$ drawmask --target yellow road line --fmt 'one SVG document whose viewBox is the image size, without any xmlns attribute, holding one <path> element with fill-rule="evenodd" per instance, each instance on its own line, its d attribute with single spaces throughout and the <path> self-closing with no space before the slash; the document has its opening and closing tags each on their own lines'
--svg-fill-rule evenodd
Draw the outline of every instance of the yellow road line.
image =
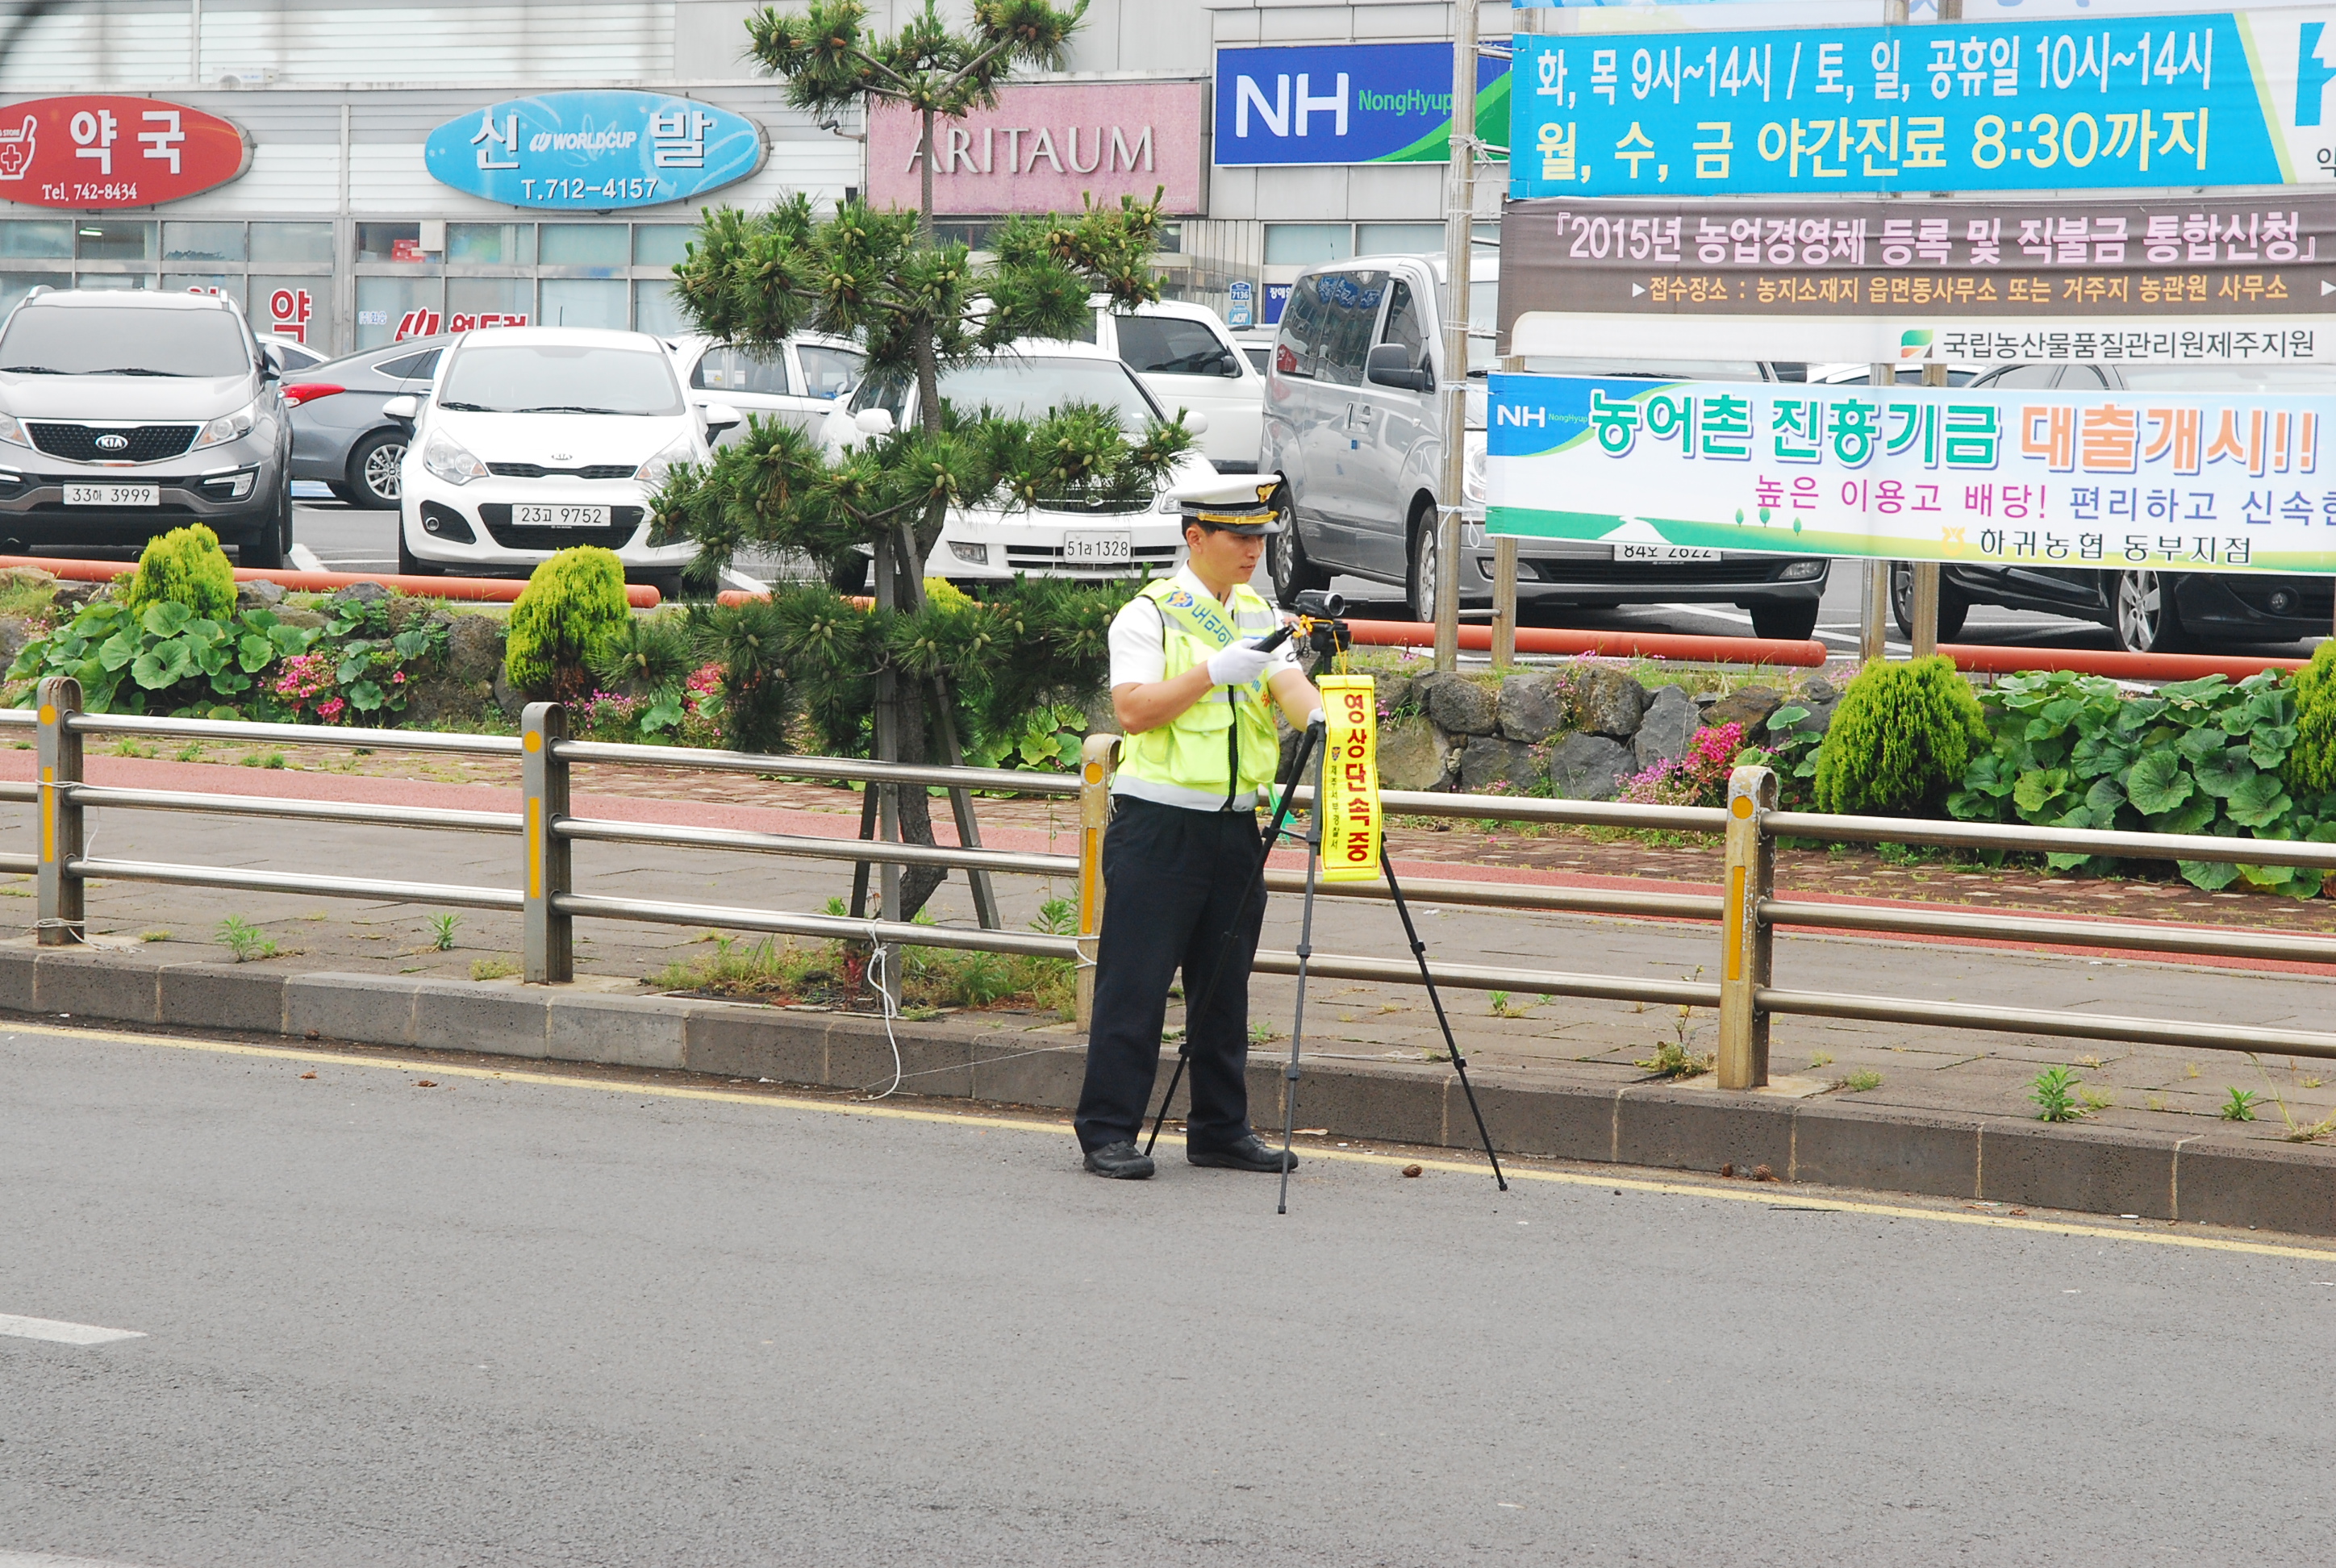
<svg viewBox="0 0 2336 1568">
<path fill-rule="evenodd" d="M 435 1061 L 44 1025 L 9 1030 L 211 1054 L 518 1083 L 626 1095 L 744 1105 L 817 1113 L 1069 1135 L 1067 1123 L 858 1102 L 843 1102 L 682 1086 L 574 1076 L 522 1068 L 472 1067 Z M 1827 1197 L 1792 1206 L 1872 1216 L 2336 1262 L 2336 1250 L 1971 1212 L 1955 1212 Z M 1723 1185 L 1504 1165 L 1512 1180 L 1762 1204 L 1811 1195 L 1790 1185 L 1757 1183 Z M 1428 1170 L 1486 1178 L 1488 1168 L 1475 1164 L 1308 1145 L 1307 1157 L 1348 1164 L 1399 1167 L 1417 1164 Z"/>
</svg>

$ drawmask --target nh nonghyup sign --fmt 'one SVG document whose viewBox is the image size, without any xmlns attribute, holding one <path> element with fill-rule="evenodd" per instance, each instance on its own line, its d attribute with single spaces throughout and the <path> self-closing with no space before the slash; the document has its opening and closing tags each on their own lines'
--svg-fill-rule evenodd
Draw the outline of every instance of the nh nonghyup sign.
<svg viewBox="0 0 2336 1568">
<path fill-rule="evenodd" d="M 424 141 L 424 164 L 433 179 L 460 190 L 510 206 L 592 210 L 649 206 L 686 200 L 744 180 L 760 170 L 768 150 L 761 125 L 736 113 L 686 97 L 647 92 L 555 92 L 494 103 L 437 127 Z"/>
<path fill-rule="evenodd" d="M 1354 44 L 1219 49 L 1216 58 L 1213 161 L 1220 167 L 1445 161 L 1449 159 L 1453 44 L 1441 43 Z M 1504 61 L 1487 58 L 1479 61 L 1476 112 L 1478 134 L 1494 147 L 1506 145 L 1509 121 L 1508 67 Z"/>
</svg>

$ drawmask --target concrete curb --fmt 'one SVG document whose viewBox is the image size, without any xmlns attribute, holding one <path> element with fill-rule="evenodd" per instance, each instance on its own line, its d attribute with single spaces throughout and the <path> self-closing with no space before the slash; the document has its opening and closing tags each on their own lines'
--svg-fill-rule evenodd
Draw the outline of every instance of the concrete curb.
<svg viewBox="0 0 2336 1568">
<path fill-rule="evenodd" d="M 1782 1181 L 2336 1237 L 2336 1150 L 1972 1115 L 1923 1113 L 1649 1084 L 1612 1087 L 1537 1083 L 1479 1069 L 1477 1093 L 1496 1147 L 1522 1154 L 1712 1173 L 1767 1169 Z M 355 973 L 290 974 L 256 965 L 170 962 L 134 947 L 41 949 L 24 941 L 0 944 L 0 1010 L 114 1022 L 278 1034 L 283 1037 L 685 1071 L 832 1089 L 877 1087 L 891 1082 L 894 1061 L 880 1020 L 735 1003 Z M 1010 1031 L 951 1023 L 896 1026 L 906 1093 L 1066 1110 L 1075 1106 L 1084 1073 L 1084 1041 L 1071 1030 Z M 1299 1089 L 1303 1122 L 1354 1139 L 1462 1148 L 1477 1143 L 1465 1098 L 1449 1071 L 1431 1066 L 1309 1063 Z M 1279 1124 L 1280 1064 L 1261 1055 L 1251 1063 L 1251 1094 L 1260 1125 Z"/>
</svg>

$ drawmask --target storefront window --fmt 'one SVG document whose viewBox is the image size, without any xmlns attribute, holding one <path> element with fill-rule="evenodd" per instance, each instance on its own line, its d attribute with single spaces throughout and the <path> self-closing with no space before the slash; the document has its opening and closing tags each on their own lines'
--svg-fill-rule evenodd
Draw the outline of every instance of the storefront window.
<svg viewBox="0 0 2336 1568">
<path fill-rule="evenodd" d="M 1346 224 L 1266 224 L 1264 234 L 1264 260 L 1267 265 L 1308 265 L 1346 259 L 1353 256 L 1351 226 Z"/>
<path fill-rule="evenodd" d="M 330 278 L 253 275 L 248 279 L 247 315 L 255 331 L 287 336 L 328 352 L 333 349 L 330 317 L 332 285 Z"/>
<path fill-rule="evenodd" d="M 532 224 L 449 223 L 447 234 L 446 260 L 451 264 L 515 266 L 531 265 L 534 261 L 535 232 Z"/>
<path fill-rule="evenodd" d="M 330 222 L 252 223 L 249 234 L 249 255 L 253 262 L 283 265 L 314 264 L 329 265 L 335 260 L 333 226 Z"/>
<path fill-rule="evenodd" d="M 66 258 L 72 256 L 73 236 L 71 219 L 16 221 L 0 223 L 0 257 L 29 258 Z"/>
<path fill-rule="evenodd" d="M 636 330 L 668 336 L 683 336 L 692 330 L 669 282 L 663 279 L 635 279 L 632 284 Z"/>
<path fill-rule="evenodd" d="M 470 329 L 484 326 L 525 325 L 533 319 L 534 282 L 531 278 L 458 277 L 446 280 L 446 307 L 449 329 Z M 454 241 L 450 232 L 450 248 Z"/>
<path fill-rule="evenodd" d="M 244 225 L 238 222 L 171 222 L 163 224 L 163 258 L 167 261 L 214 261 L 240 262 L 246 259 Z"/>
<path fill-rule="evenodd" d="M 628 327 L 628 286 L 623 280 L 544 278 L 540 283 L 540 326 L 622 329 Z"/>
<path fill-rule="evenodd" d="M 83 290 L 152 290 L 156 286 L 156 280 L 152 276 L 139 274 L 100 273 L 83 272 L 77 275 L 74 287 Z"/>
<path fill-rule="evenodd" d="M 1357 254 L 1367 255 L 1426 253 L 1440 253 L 1445 248 L 1445 226 L 1440 223 L 1367 223 L 1358 225 Z"/>
<path fill-rule="evenodd" d="M 546 224 L 541 227 L 540 244 L 541 263 L 546 267 L 622 268 L 628 265 L 628 232 L 625 226 L 617 224 Z"/>
<path fill-rule="evenodd" d="M 92 219 L 82 219 L 76 227 L 76 254 L 80 260 L 151 262 L 156 258 L 156 225 L 150 221 Z"/>
<path fill-rule="evenodd" d="M 244 279 L 239 274 L 165 274 L 162 279 L 162 289 L 167 292 L 190 292 L 219 296 L 242 303 L 244 293 Z"/>
<path fill-rule="evenodd" d="M 403 338 L 424 336 L 443 329 L 443 283 L 439 278 L 421 277 L 374 276 L 355 279 L 357 348 L 380 346 Z"/>
<path fill-rule="evenodd" d="M 0 273 L 0 315 L 4 315 L 29 294 L 34 287 L 44 286 L 55 289 L 70 288 L 72 280 L 67 274 Z"/>
<path fill-rule="evenodd" d="M 420 262 L 426 259 L 420 249 L 420 227 L 418 223 L 361 222 L 356 225 L 356 253 L 358 260 L 379 262 Z"/>
<path fill-rule="evenodd" d="M 694 225 L 644 225 L 636 226 L 633 234 L 633 264 L 637 266 L 676 266 L 685 261 L 686 247 L 698 232 Z"/>
</svg>

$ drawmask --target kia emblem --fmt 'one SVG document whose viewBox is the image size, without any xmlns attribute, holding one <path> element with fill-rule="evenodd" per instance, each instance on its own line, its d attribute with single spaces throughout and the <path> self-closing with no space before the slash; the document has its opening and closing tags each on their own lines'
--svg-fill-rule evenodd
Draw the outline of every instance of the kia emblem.
<svg viewBox="0 0 2336 1568">
<path fill-rule="evenodd" d="M 94 444 L 98 449 L 109 452 L 122 452 L 130 448 L 129 437 L 117 433 L 108 433 L 96 437 Z"/>
<path fill-rule="evenodd" d="M 572 453 L 554 453 L 550 454 L 553 461 L 562 462 L 572 461 Z"/>
</svg>

